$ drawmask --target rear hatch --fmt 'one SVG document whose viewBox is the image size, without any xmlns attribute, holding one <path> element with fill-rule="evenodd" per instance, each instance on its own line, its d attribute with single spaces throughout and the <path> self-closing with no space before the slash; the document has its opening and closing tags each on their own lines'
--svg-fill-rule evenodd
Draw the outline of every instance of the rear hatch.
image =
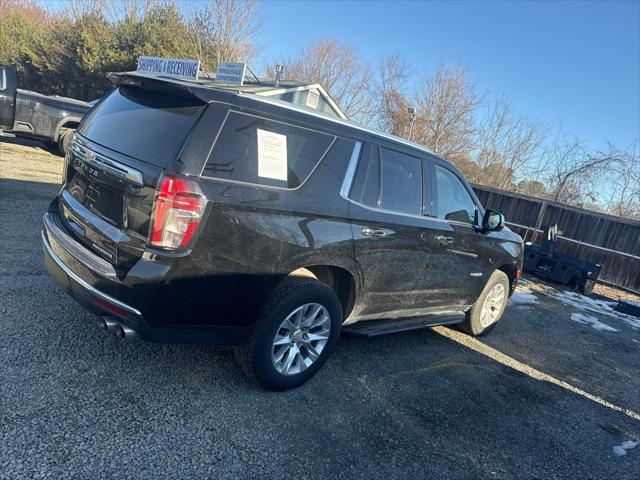
<svg viewBox="0 0 640 480">
<path fill-rule="evenodd" d="M 66 160 L 65 183 L 59 201 L 61 219 L 68 232 L 94 252 L 117 267 L 129 269 L 142 254 L 149 242 L 151 222 L 158 185 L 164 173 L 175 169 L 176 157 L 205 106 L 201 100 L 170 95 L 165 92 L 150 91 L 135 87 L 121 86 L 110 93 L 84 120 L 75 137 Z"/>
</svg>

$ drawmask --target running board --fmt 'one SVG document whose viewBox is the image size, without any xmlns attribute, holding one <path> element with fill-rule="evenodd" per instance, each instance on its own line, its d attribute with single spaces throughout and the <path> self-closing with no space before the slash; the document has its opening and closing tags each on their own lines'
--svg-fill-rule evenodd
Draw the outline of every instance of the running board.
<svg viewBox="0 0 640 480">
<path fill-rule="evenodd" d="M 445 315 L 409 318 L 405 319 L 375 320 L 362 321 L 342 327 L 341 331 L 344 335 L 356 337 L 371 337 L 388 334 L 409 331 L 439 325 L 446 325 L 460 323 L 465 319 L 464 313 L 458 314 L 449 314 Z"/>
</svg>

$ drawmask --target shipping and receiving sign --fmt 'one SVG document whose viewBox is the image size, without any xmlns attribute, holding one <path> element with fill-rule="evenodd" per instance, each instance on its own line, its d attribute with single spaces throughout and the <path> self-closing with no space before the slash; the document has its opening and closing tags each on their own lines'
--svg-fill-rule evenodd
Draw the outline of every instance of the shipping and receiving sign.
<svg viewBox="0 0 640 480">
<path fill-rule="evenodd" d="M 137 71 L 143 73 L 154 75 L 163 76 L 197 81 L 198 77 L 200 61 L 191 59 L 177 59 L 156 57 L 140 56 L 138 62 Z"/>
<path fill-rule="evenodd" d="M 215 82 L 220 84 L 243 85 L 246 68 L 246 63 L 238 63 L 220 62 L 217 67 Z"/>
</svg>

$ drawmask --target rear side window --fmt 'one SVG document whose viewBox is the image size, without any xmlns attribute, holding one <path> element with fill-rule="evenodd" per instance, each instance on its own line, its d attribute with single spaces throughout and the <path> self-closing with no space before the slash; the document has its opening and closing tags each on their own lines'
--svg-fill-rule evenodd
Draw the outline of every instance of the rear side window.
<svg viewBox="0 0 640 480">
<path fill-rule="evenodd" d="M 420 215 L 422 202 L 422 180 L 421 159 L 405 155 L 394 151 L 380 148 L 381 172 L 381 184 L 380 207 L 384 209 L 407 214 Z"/>
<path fill-rule="evenodd" d="M 246 114 L 231 112 L 228 116 L 215 143 L 213 150 L 202 172 L 203 176 L 284 188 L 296 188 L 303 183 L 324 156 L 334 141 L 334 136 L 307 129 Z"/>
<path fill-rule="evenodd" d="M 354 201 L 367 206 L 375 208 L 379 207 L 378 206 L 380 181 L 380 168 L 378 150 L 378 146 L 367 144 L 363 153 L 361 161 L 359 163 L 350 194 L 350 198 Z"/>
<path fill-rule="evenodd" d="M 184 142 L 205 105 L 194 99 L 187 99 L 166 94 L 129 87 L 121 87 L 116 89 L 85 117 L 80 128 L 79 133 L 100 145 L 157 166 L 165 167 Z"/>
<path fill-rule="evenodd" d="M 437 196 L 437 218 L 471 224 L 476 224 L 476 206 L 468 191 L 458 177 L 450 171 L 442 167 L 435 165 Z"/>
<path fill-rule="evenodd" d="M 354 201 L 367 206 L 412 215 L 420 215 L 422 211 L 422 188 L 423 181 L 422 164 L 423 160 L 372 144 L 366 144 L 365 149 L 359 163 L 354 178 L 349 198 Z"/>
</svg>

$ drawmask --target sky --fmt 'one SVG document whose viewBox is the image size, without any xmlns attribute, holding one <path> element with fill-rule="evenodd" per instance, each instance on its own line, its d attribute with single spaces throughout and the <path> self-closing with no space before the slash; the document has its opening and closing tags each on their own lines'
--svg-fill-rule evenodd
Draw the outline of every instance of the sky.
<svg viewBox="0 0 640 480">
<path fill-rule="evenodd" d="M 407 1 L 365 1 L 333 2 L 269 0 L 261 3 L 267 20 L 258 39 L 262 52 L 260 62 L 296 53 L 308 42 L 325 37 L 332 37 L 352 45 L 366 60 L 375 66 L 378 56 L 398 51 L 412 66 L 416 80 L 439 64 L 466 64 L 480 93 L 510 97 L 516 110 L 553 128 L 560 125 L 595 149 L 605 148 L 607 139 L 624 149 L 640 136 L 640 1 L 567 1 L 559 2 L 471 1 L 429 2 Z"/>
</svg>

